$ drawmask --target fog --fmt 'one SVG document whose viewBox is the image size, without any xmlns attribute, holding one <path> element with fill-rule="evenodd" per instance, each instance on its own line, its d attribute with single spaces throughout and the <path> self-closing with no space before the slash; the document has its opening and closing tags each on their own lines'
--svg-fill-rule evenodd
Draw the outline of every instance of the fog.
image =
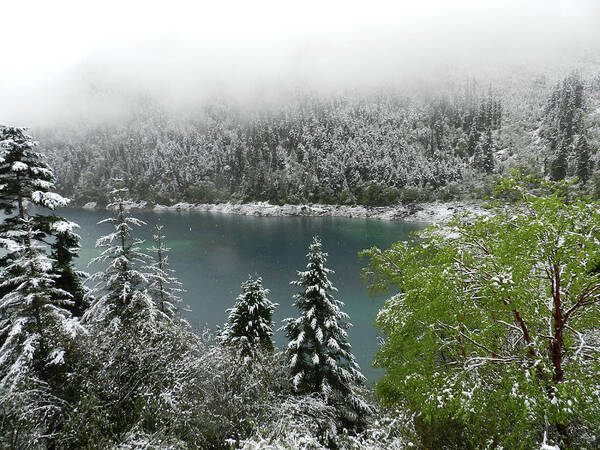
<svg viewBox="0 0 600 450">
<path fill-rule="evenodd" d="M 107 0 L 101 2 L 55 1 L 51 2 L 22 0 L 3 5 L 3 18 L 0 36 L 5 45 L 0 62 L 0 122 L 34 126 L 89 116 L 99 118 L 120 117 L 131 98 L 143 94 L 176 108 L 198 104 L 208 97 L 223 95 L 246 102 L 280 100 L 293 89 L 311 89 L 323 94 L 342 90 L 434 82 L 450 77 L 479 77 L 492 80 L 515 70 L 557 72 L 600 62 L 600 2 L 593 0 L 502 0 L 348 1 L 253 1 L 171 2 Z"/>
</svg>

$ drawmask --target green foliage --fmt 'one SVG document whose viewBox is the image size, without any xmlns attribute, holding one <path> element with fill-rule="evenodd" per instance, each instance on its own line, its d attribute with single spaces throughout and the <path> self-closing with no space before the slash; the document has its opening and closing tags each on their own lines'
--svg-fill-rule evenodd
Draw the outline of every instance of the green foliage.
<svg viewBox="0 0 600 450">
<path fill-rule="evenodd" d="M 363 271 L 372 292 L 386 291 L 393 287 L 398 293 L 389 299 L 378 315 L 376 325 L 387 339 L 375 358 L 375 365 L 386 368 L 386 375 L 378 384 L 378 392 L 386 403 L 406 405 L 421 414 L 423 436 L 441 425 L 464 431 L 457 439 L 468 437 L 471 446 L 533 447 L 542 441 L 544 433 L 553 441 L 565 447 L 591 446 L 592 432 L 600 426 L 597 392 L 600 386 L 600 362 L 598 349 L 600 310 L 600 273 L 599 207 L 582 199 L 566 200 L 564 184 L 546 183 L 545 188 L 554 192 L 545 196 L 528 195 L 521 181 L 513 179 L 498 182 L 499 190 L 520 194 L 512 206 L 495 203 L 487 216 L 458 218 L 445 226 L 432 226 L 422 236 L 422 240 L 398 243 L 384 251 L 374 248 L 363 253 L 371 262 Z"/>
<path fill-rule="evenodd" d="M 400 194 L 401 202 L 404 204 L 408 204 L 413 203 L 419 200 L 420 193 L 420 189 L 415 186 L 407 186 L 402 188 Z"/>
<path fill-rule="evenodd" d="M 451 183 L 447 185 L 440 188 L 439 193 L 439 198 L 444 201 L 458 200 L 461 196 L 461 189 L 459 184 L 455 183 Z"/>
<path fill-rule="evenodd" d="M 214 182 L 204 180 L 206 181 L 201 181 L 194 185 L 187 188 L 186 193 L 186 200 L 191 202 L 198 203 L 212 203 L 216 200 L 218 196 L 218 192 Z"/>
</svg>

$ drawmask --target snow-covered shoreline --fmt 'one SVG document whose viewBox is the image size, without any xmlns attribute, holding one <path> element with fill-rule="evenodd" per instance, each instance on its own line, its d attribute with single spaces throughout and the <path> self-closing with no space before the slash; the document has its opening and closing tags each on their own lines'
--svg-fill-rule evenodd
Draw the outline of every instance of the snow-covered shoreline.
<svg viewBox="0 0 600 450">
<path fill-rule="evenodd" d="M 417 204 L 380 207 L 317 204 L 297 205 L 273 205 L 267 202 L 258 202 L 239 204 L 232 203 L 206 204 L 194 204 L 182 202 L 170 206 L 160 205 L 150 206 L 145 201 L 136 202 L 136 208 L 157 211 L 199 211 L 215 213 L 265 217 L 283 217 L 290 216 L 313 217 L 340 217 L 379 220 L 386 221 L 403 221 L 433 223 L 445 222 L 458 213 L 469 211 L 480 215 L 485 211 L 480 203 L 450 202 L 421 203 Z M 83 208 L 92 209 L 98 207 L 95 202 L 84 204 Z"/>
</svg>

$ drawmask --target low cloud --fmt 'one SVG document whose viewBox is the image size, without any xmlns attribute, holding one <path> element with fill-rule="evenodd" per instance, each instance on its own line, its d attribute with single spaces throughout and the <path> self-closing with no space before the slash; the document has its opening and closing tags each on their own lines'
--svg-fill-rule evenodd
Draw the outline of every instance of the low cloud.
<svg viewBox="0 0 600 450">
<path fill-rule="evenodd" d="M 239 99 L 273 97 L 300 86 L 323 92 L 439 79 L 450 76 L 500 77 L 517 67 L 527 71 L 567 69 L 598 60 L 600 37 L 600 3 L 592 0 L 501 1 L 447 0 L 384 2 L 318 1 L 292 2 L 261 1 L 187 2 L 119 2 L 111 0 L 92 5 L 88 2 L 60 1 L 51 8 L 48 2 L 14 2 L 8 9 L 9 24 L 0 31 L 0 38 L 9 43 L 0 74 L 0 121 L 36 124 L 85 116 L 116 117 L 126 111 L 130 96 L 149 95 L 175 107 L 193 105 L 218 92 Z"/>
</svg>

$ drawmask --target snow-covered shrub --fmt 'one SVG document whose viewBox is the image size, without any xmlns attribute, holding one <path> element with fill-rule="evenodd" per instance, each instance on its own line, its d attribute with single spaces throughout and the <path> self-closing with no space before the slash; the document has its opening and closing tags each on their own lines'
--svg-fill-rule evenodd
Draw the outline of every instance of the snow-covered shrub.
<svg viewBox="0 0 600 450">
<path fill-rule="evenodd" d="M 190 428 L 198 445 L 206 447 L 221 445 L 228 439 L 241 439 L 254 433 L 259 424 L 269 423 L 273 418 L 273 406 L 280 403 L 291 394 L 291 386 L 289 382 L 289 373 L 282 355 L 258 351 L 253 354 L 252 361 L 245 361 L 237 349 L 224 347 L 217 344 L 215 337 L 205 332 L 201 345 L 199 358 L 193 369 L 186 399 L 188 403 Z"/>
<path fill-rule="evenodd" d="M 362 432 L 357 434 L 335 429 L 335 409 L 323 402 L 319 397 L 311 396 L 302 396 L 286 401 L 279 406 L 280 412 L 276 415 L 277 419 L 268 427 L 261 429 L 252 437 L 236 442 L 232 442 L 238 449 L 251 450 L 328 449 L 332 447 L 342 449 L 400 450 L 412 447 L 417 447 L 418 441 L 412 426 L 413 418 L 399 410 L 380 410 L 375 413 L 370 421 Z M 318 423 L 323 424 L 329 423 L 332 428 L 318 428 Z"/>
</svg>

